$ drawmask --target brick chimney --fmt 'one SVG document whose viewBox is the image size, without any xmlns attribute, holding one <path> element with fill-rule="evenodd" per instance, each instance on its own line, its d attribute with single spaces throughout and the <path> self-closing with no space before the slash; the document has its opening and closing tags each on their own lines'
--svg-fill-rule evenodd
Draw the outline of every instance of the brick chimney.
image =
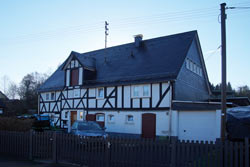
<svg viewBox="0 0 250 167">
<path fill-rule="evenodd" d="M 140 47 L 142 42 L 143 35 L 141 34 L 136 35 L 134 37 L 135 41 L 135 45 L 136 47 Z"/>
</svg>

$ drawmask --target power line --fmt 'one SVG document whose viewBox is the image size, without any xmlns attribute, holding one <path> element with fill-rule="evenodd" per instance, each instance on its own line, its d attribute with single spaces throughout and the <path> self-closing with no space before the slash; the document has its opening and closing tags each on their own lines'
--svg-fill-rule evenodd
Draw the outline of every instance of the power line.
<svg viewBox="0 0 250 167">
<path fill-rule="evenodd" d="M 123 18 L 112 22 L 112 27 L 114 31 L 118 31 L 122 29 L 129 29 L 133 28 L 137 26 L 141 26 L 151 24 L 161 24 L 167 22 L 186 22 L 192 20 L 206 20 L 210 18 L 214 17 L 218 15 L 218 9 L 214 8 L 215 7 L 211 7 L 209 8 L 194 10 L 182 11 L 165 13 L 156 15 L 152 15 L 140 17 Z M 19 36 L 14 38 L 6 39 L 3 41 L 12 42 L 23 42 L 36 41 L 60 37 L 73 36 L 82 36 L 82 32 L 86 33 L 87 32 L 97 32 L 102 30 L 102 27 L 99 21 L 97 23 L 90 25 L 85 25 L 71 26 L 64 28 L 57 29 L 49 31 L 32 34 L 28 34 Z"/>
</svg>

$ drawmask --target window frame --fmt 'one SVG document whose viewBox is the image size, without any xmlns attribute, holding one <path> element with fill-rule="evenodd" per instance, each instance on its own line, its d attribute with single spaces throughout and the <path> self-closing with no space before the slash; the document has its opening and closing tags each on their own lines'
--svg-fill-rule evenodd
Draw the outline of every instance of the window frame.
<svg viewBox="0 0 250 167">
<path fill-rule="evenodd" d="M 51 101 L 55 100 L 56 93 L 55 92 L 51 92 L 50 95 L 50 99 Z M 53 96 L 52 97 L 52 95 L 53 95 Z"/>
<path fill-rule="evenodd" d="M 140 85 L 132 85 L 131 97 L 134 98 L 140 98 Z M 138 87 L 138 94 L 136 97 L 134 93 L 136 91 L 134 91 L 136 87 L 137 89 Z"/>
<path fill-rule="evenodd" d="M 143 85 L 142 86 L 142 97 L 150 97 L 151 96 L 150 85 L 151 84 L 145 84 Z M 148 88 L 148 95 L 144 95 L 144 87 L 147 86 Z"/>
<path fill-rule="evenodd" d="M 105 95 L 104 94 L 104 87 L 98 87 L 100 88 L 96 88 L 96 98 L 99 99 L 104 99 Z M 99 90 L 103 90 L 103 96 L 99 96 Z"/>
<path fill-rule="evenodd" d="M 108 117 L 108 123 L 114 123 L 115 121 L 115 116 L 113 114 L 109 114 Z M 112 117 L 113 117 L 113 120 L 109 119 Z"/>
<path fill-rule="evenodd" d="M 131 98 L 149 98 L 151 95 L 151 89 L 150 84 L 142 84 L 140 85 L 131 85 Z M 146 87 L 148 87 L 148 95 L 144 95 L 144 87 L 148 86 Z M 138 88 L 138 95 L 135 96 L 135 88 Z"/>
<path fill-rule="evenodd" d="M 45 100 L 48 101 L 50 100 L 50 93 L 48 92 L 46 93 L 45 94 Z"/>
<path fill-rule="evenodd" d="M 105 122 L 105 115 L 101 113 L 97 114 L 96 115 L 96 122 Z M 102 116 L 103 118 L 103 120 L 99 120 L 99 116 Z M 98 118 L 98 119 L 97 120 L 97 118 Z"/>
<path fill-rule="evenodd" d="M 134 124 L 134 116 L 132 115 L 126 115 L 126 120 L 124 121 L 128 124 Z M 132 121 L 128 119 L 130 118 L 128 117 L 132 117 Z"/>
</svg>

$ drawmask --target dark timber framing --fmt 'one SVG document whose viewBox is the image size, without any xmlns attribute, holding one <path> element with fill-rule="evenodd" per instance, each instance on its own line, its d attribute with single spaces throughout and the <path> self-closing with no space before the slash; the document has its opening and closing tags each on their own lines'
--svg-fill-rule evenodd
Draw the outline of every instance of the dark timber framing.
<svg viewBox="0 0 250 167">
<path fill-rule="evenodd" d="M 92 111 L 99 111 L 97 112 L 104 111 L 102 112 L 109 111 L 136 111 L 140 110 L 145 111 L 152 111 L 169 110 L 171 107 L 160 107 L 162 102 L 165 97 L 173 87 L 173 82 L 167 82 L 168 86 L 163 93 L 163 83 L 159 83 L 159 99 L 154 108 L 152 103 L 153 99 L 153 83 L 149 83 L 150 89 L 150 97 L 146 97 L 134 98 L 130 97 L 130 107 L 124 107 L 125 99 L 124 87 L 128 85 L 121 85 L 118 90 L 118 86 L 104 87 L 104 99 L 100 99 L 96 98 L 96 91 L 95 93 L 95 97 L 90 97 L 89 92 L 89 88 L 80 88 L 79 86 L 80 96 L 74 98 L 74 89 L 65 87 L 62 91 L 55 91 L 55 100 L 48 101 L 44 100 L 41 94 L 39 95 L 40 107 L 40 113 L 52 113 L 60 115 L 59 116 L 57 121 L 56 119 L 56 123 L 60 122 L 60 127 L 62 127 L 62 121 L 64 121 L 62 117 L 62 110 L 82 110 L 87 112 Z M 95 104 L 94 106 L 90 107 L 90 100 L 94 100 Z M 120 104 L 118 108 L 118 93 L 120 93 Z M 99 100 L 104 100 L 102 106 L 98 105 Z M 147 99 L 147 103 L 149 104 L 145 107 L 143 99 Z M 69 98 L 69 91 L 73 91 L 73 96 Z M 134 101 L 138 101 L 140 105 L 135 107 Z M 173 92 L 170 91 L 171 95 L 173 98 Z M 110 91 L 108 91 L 108 88 L 111 88 Z M 85 89 L 85 92 L 82 92 L 83 89 Z M 48 105 L 48 108 L 45 106 Z M 98 88 L 93 88 L 96 89 Z"/>
</svg>

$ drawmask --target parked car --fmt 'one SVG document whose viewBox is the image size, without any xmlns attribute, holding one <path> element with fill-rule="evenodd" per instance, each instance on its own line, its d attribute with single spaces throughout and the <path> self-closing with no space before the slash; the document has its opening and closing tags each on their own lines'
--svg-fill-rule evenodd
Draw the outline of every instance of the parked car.
<svg viewBox="0 0 250 167">
<path fill-rule="evenodd" d="M 33 129 L 37 131 L 39 131 L 50 130 L 51 128 L 50 123 L 51 125 L 50 121 L 51 123 L 49 115 L 39 115 L 35 114 L 32 116 L 36 119 L 35 120 L 33 124 Z"/>
<path fill-rule="evenodd" d="M 87 137 L 100 137 L 107 138 L 108 136 L 109 135 L 105 132 L 105 128 L 103 128 L 97 123 L 93 121 L 75 121 L 72 126 L 71 128 L 71 132 L 69 133 L 76 135 Z"/>
</svg>

